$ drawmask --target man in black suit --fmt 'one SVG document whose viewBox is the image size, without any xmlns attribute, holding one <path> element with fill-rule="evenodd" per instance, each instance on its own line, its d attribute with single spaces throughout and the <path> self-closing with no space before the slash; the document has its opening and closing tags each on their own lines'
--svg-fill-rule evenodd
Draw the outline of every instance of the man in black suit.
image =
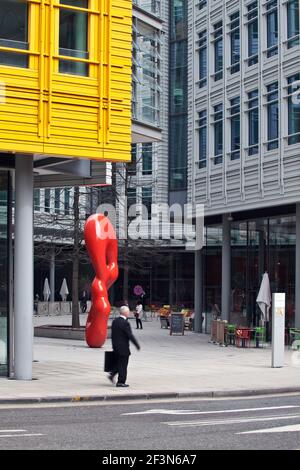
<svg viewBox="0 0 300 470">
<path fill-rule="evenodd" d="M 130 386 L 126 383 L 128 362 L 130 353 L 129 344 L 129 340 L 135 345 L 138 350 L 140 350 L 140 346 L 138 342 L 132 333 L 131 327 L 128 321 L 129 312 L 129 308 L 126 306 L 122 306 L 120 309 L 120 316 L 113 320 L 111 329 L 112 345 L 116 360 L 116 364 L 114 368 L 110 373 L 108 377 L 111 382 L 114 382 L 114 377 L 118 372 L 118 381 L 116 385 L 118 387 L 126 387 Z"/>
</svg>

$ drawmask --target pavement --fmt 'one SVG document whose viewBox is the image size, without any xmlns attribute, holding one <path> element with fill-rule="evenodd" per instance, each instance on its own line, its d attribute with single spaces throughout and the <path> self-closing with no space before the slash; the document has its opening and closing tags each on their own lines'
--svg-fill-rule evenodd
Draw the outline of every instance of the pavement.
<svg viewBox="0 0 300 470">
<path fill-rule="evenodd" d="M 160 328 L 160 321 L 155 318 L 150 321 L 144 321 L 144 330 L 135 330 L 135 320 L 130 320 L 133 331 L 141 346 L 140 352 L 132 344 L 127 381 L 130 387 L 122 389 L 115 387 L 107 378 L 107 373 L 103 373 L 104 352 L 112 349 L 109 338 L 101 349 L 89 349 L 84 341 L 47 338 L 34 338 L 33 381 L 20 381 L 4 378 L 0 378 L 0 404 L 13 403 L 62 402 L 98 400 L 118 400 L 163 398 L 246 396 L 294 392 L 300 392 L 300 352 L 286 349 L 284 368 L 271 368 L 271 348 L 238 348 L 234 346 L 222 347 L 210 343 L 207 335 L 186 331 L 184 335 L 170 335 L 170 330 Z M 51 324 L 71 324 L 71 315 L 65 316 L 34 316 L 34 325 Z M 87 315 L 81 315 L 81 325 L 85 324 Z"/>
</svg>

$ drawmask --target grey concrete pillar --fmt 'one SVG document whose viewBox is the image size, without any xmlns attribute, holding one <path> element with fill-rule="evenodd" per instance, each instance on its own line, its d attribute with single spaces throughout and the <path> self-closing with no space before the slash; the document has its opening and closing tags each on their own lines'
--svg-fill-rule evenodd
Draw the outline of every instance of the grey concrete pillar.
<svg viewBox="0 0 300 470">
<path fill-rule="evenodd" d="M 174 302 L 174 268 L 173 255 L 174 254 L 170 253 L 169 258 L 169 305 L 172 306 Z"/>
<path fill-rule="evenodd" d="M 50 265 L 50 301 L 53 302 L 55 301 L 55 248 L 53 247 L 51 252 Z"/>
<path fill-rule="evenodd" d="M 195 253 L 195 275 L 194 298 L 195 308 L 194 327 L 194 331 L 198 333 L 202 332 L 202 323 L 203 301 L 203 250 L 196 250 Z"/>
<path fill-rule="evenodd" d="M 300 328 L 300 203 L 296 203 L 296 248 L 295 277 L 295 327 Z"/>
<path fill-rule="evenodd" d="M 222 319 L 229 321 L 230 316 L 231 294 L 231 224 L 228 218 L 228 214 L 223 214 L 223 233 L 222 256 L 222 286 L 221 290 L 222 294 L 222 304 L 221 309 L 222 315 Z"/>
<path fill-rule="evenodd" d="M 30 155 L 16 155 L 15 178 L 15 233 L 14 242 L 15 246 L 14 259 L 14 346 L 15 368 L 15 378 L 19 380 L 32 380 L 33 344 L 33 157 Z"/>
<path fill-rule="evenodd" d="M 259 285 L 260 285 L 264 271 L 264 233 L 261 229 L 259 232 L 259 257 L 258 261 L 259 265 Z"/>
</svg>

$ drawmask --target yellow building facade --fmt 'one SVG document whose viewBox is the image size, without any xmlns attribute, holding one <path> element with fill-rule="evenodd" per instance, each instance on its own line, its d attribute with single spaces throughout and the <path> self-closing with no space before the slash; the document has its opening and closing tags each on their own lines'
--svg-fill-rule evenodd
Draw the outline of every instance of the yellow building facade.
<svg viewBox="0 0 300 470">
<path fill-rule="evenodd" d="M 44 154 L 111 161 L 130 161 L 131 127 L 131 53 L 132 0 L 1 0 L 1 8 L 8 8 L 7 19 L 1 27 L 0 56 L 0 152 Z M 13 35 L 11 23 L 18 20 L 18 27 Z M 14 21 L 11 11 L 12 3 L 16 12 Z M 2 19 L 6 17 L 3 9 Z"/>
</svg>

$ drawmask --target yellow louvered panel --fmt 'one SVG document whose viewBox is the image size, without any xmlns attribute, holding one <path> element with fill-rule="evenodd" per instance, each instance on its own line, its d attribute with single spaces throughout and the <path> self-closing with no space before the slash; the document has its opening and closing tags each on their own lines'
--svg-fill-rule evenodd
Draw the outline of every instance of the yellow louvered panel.
<svg viewBox="0 0 300 470">
<path fill-rule="evenodd" d="M 0 151 L 36 152 L 40 153 L 96 159 L 130 161 L 131 123 L 131 0 L 89 0 L 89 77 L 59 74 L 59 0 L 29 0 L 30 8 L 29 40 L 30 44 L 29 51 L 23 52 L 29 55 L 29 69 L 23 69 L 0 65 L 0 80 L 5 86 L 5 102 L 0 102 Z"/>
</svg>

